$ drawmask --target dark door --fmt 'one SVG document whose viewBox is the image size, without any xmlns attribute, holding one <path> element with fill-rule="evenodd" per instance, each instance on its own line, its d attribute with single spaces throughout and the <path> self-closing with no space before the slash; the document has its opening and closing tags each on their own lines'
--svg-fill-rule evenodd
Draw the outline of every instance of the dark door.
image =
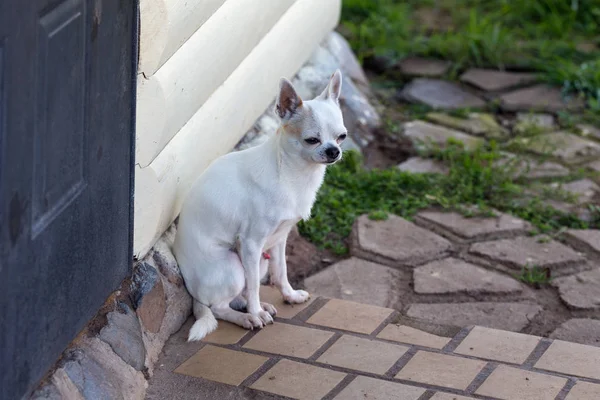
<svg viewBox="0 0 600 400">
<path fill-rule="evenodd" d="M 135 0 L 0 0 L 0 399 L 18 399 L 28 394 L 65 348 L 129 272 L 132 252 L 132 149 L 134 141 L 135 61 L 137 57 L 137 6 Z"/>
</svg>

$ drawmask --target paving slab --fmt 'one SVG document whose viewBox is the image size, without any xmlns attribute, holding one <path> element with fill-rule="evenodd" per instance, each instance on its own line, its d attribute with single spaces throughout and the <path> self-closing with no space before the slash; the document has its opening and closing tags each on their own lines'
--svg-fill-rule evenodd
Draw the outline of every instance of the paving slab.
<svg viewBox="0 0 600 400">
<path fill-rule="evenodd" d="M 569 392 L 565 400 L 596 400 L 600 398 L 600 384 L 595 384 L 587 382 L 582 381 L 578 381 L 575 385 Z"/>
<path fill-rule="evenodd" d="M 485 113 L 469 113 L 466 118 L 461 118 L 438 112 L 432 112 L 427 114 L 425 118 L 429 121 L 441 125 L 477 136 L 480 136 L 492 139 L 504 138 L 508 136 L 509 132 L 497 123 L 494 115 Z"/>
<path fill-rule="evenodd" d="M 596 139 L 600 139 L 600 127 L 587 124 L 581 124 L 577 125 L 577 127 L 582 136 L 587 137 L 595 138 Z"/>
<path fill-rule="evenodd" d="M 449 140 L 460 141 L 468 149 L 474 149 L 483 144 L 483 139 L 471 136 L 463 132 L 437 125 L 432 124 L 424 121 L 417 120 L 408 122 L 403 125 L 403 133 L 418 149 L 426 149 L 432 146 L 445 147 Z"/>
<path fill-rule="evenodd" d="M 539 343 L 541 338 L 529 335 L 518 333 L 482 327 L 474 327 L 456 349 L 455 353 L 486 359 L 516 364 L 523 364 Z"/>
<path fill-rule="evenodd" d="M 447 345 L 450 340 L 450 338 L 443 337 L 419 330 L 406 325 L 392 324 L 388 324 L 377 336 L 378 338 L 385 339 L 397 342 L 422 346 L 431 348 L 440 349 Z"/>
<path fill-rule="evenodd" d="M 531 83 L 536 82 L 536 75 L 531 73 L 526 73 L 510 72 L 487 69 L 471 68 L 460 76 L 460 81 L 471 84 L 480 89 L 490 92 L 494 92 L 504 90 Z"/>
<path fill-rule="evenodd" d="M 307 321 L 310 324 L 358 333 L 369 334 L 376 330 L 395 310 L 336 299 L 331 299 L 326 304 L 310 317 Z"/>
<path fill-rule="evenodd" d="M 455 294 L 462 293 L 474 295 L 491 294 L 514 294 L 522 291 L 522 285 L 514 279 L 503 274 L 483 268 L 459 259 L 453 258 L 441 259 L 416 268 L 413 273 L 414 279 L 414 289 L 416 293 L 423 294 Z"/>
<path fill-rule="evenodd" d="M 400 279 L 399 271 L 388 267 L 361 259 L 353 257 L 332 265 L 320 272 L 305 279 L 304 285 L 308 292 L 328 297 L 347 300 L 384 307 L 391 307 L 396 303 L 398 296 L 395 290 L 395 282 Z"/>
<path fill-rule="evenodd" d="M 394 400 L 398 399 L 407 400 L 417 400 L 425 393 L 425 389 L 382 380 L 363 376 L 358 376 L 339 394 L 333 400 L 362 400 L 366 399 L 383 400 Z"/>
<path fill-rule="evenodd" d="M 581 272 L 575 275 L 568 276 L 559 278 L 552 281 L 553 286 L 557 287 L 559 292 L 560 297 L 569 308 L 585 310 L 596 310 L 600 309 L 600 268 Z"/>
<path fill-rule="evenodd" d="M 600 348 L 574 343 L 559 340 L 555 340 L 539 359 L 534 366 L 539 369 L 599 380 L 600 376 Z"/>
<path fill-rule="evenodd" d="M 481 325 L 481 326 L 499 329 L 504 329 L 512 331 L 519 331 L 526 327 L 529 323 L 543 308 L 536 304 L 521 303 L 491 302 L 475 302 L 473 303 L 451 303 L 429 304 L 414 304 L 410 305 L 407 311 L 407 316 L 439 324 L 457 326 Z"/>
<path fill-rule="evenodd" d="M 333 333 L 305 327 L 301 327 L 275 322 L 274 324 L 264 327 L 242 347 L 248 349 L 300 358 L 309 358 L 330 339 L 333 337 Z"/>
<path fill-rule="evenodd" d="M 576 204 L 585 204 L 593 201 L 594 197 L 600 192 L 600 187 L 596 183 L 591 180 L 586 178 L 567 183 L 560 185 L 560 189 L 574 196 Z"/>
<path fill-rule="evenodd" d="M 556 112 L 564 110 L 572 110 L 581 109 L 584 105 L 583 101 L 578 98 L 572 98 L 568 99 L 563 97 L 560 89 L 545 84 L 541 84 L 532 87 L 515 90 L 500 96 L 501 106 L 505 111 L 527 111 L 534 110 L 550 112 Z"/>
<path fill-rule="evenodd" d="M 409 57 L 398 62 L 397 66 L 402 74 L 408 76 L 439 77 L 447 73 L 451 65 L 451 62 L 443 60 L 417 57 Z"/>
<path fill-rule="evenodd" d="M 487 104 L 480 98 L 462 88 L 458 85 L 447 81 L 434 79 L 419 78 L 414 80 L 403 88 L 399 95 L 400 98 L 409 102 L 423 104 L 436 109 L 482 108 Z"/>
<path fill-rule="evenodd" d="M 583 251 L 590 252 L 600 256 L 600 230 L 592 229 L 583 230 L 569 229 L 564 234 L 564 239 L 570 244 L 574 247 Z"/>
<path fill-rule="evenodd" d="M 588 169 L 588 170 L 596 172 L 600 172 L 600 160 L 599 160 L 588 163 L 585 167 Z"/>
<path fill-rule="evenodd" d="M 548 180 L 555 178 L 564 177 L 568 176 L 571 172 L 568 168 L 556 162 L 544 160 L 538 160 L 534 158 L 523 155 L 518 155 L 506 152 L 502 152 L 499 160 L 495 161 L 494 166 L 498 168 L 504 168 L 505 172 L 509 174 L 515 179 L 526 179 L 537 180 L 541 179 Z"/>
<path fill-rule="evenodd" d="M 552 114 L 542 113 L 517 113 L 516 120 L 513 130 L 517 133 L 527 133 L 533 131 L 539 132 L 556 130 L 558 127 Z"/>
<path fill-rule="evenodd" d="M 434 173 L 447 175 L 449 171 L 448 167 L 442 163 L 438 161 L 431 159 L 419 157 L 412 157 L 397 166 L 398 169 L 402 171 L 414 173 Z"/>
<path fill-rule="evenodd" d="M 600 347 L 600 320 L 588 318 L 574 318 L 565 322 L 550 334 L 551 338 L 577 343 L 596 346 Z"/>
<path fill-rule="evenodd" d="M 390 215 L 387 220 L 375 221 L 369 219 L 368 215 L 362 215 L 355 223 L 351 248 L 352 255 L 391 266 L 412 266 L 424 263 L 435 259 L 444 257 L 452 247 L 449 241 L 398 216 Z"/>
<path fill-rule="evenodd" d="M 527 371 L 522 370 L 504 365 L 499 365 L 477 390 L 476 394 L 482 395 L 505 400 L 519 399 L 536 400 L 540 400 L 555 399 L 567 382 L 565 378 Z"/>
<path fill-rule="evenodd" d="M 561 131 L 540 135 L 529 138 L 517 138 L 514 143 L 519 143 L 525 149 L 533 153 L 541 155 L 551 155 L 568 164 L 576 164 L 597 159 L 600 155 L 600 144 L 568 132 Z"/>
</svg>

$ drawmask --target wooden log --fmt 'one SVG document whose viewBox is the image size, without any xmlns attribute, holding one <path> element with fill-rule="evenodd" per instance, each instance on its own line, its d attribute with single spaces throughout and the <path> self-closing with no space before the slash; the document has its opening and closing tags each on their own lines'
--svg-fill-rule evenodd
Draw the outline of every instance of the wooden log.
<svg viewBox="0 0 600 400">
<path fill-rule="evenodd" d="M 187 122 L 209 97 L 229 76 L 296 0 L 280 0 L 268 2 L 269 6 L 257 6 L 257 0 L 227 0 L 202 26 L 150 79 L 141 78 L 138 87 L 136 162 L 143 167 L 147 167 L 179 130 Z M 265 63 L 275 61 L 266 58 Z"/>
<path fill-rule="evenodd" d="M 322 40 L 337 24 L 342 0 L 297 0 L 268 33 L 227 79 L 210 97 L 148 167 L 137 169 L 136 177 L 134 250 L 136 255 L 144 255 L 179 213 L 183 201 L 193 183 L 211 161 L 231 150 L 241 137 L 264 111 L 276 95 L 279 78 L 283 76 L 292 77 Z"/>
<path fill-rule="evenodd" d="M 140 38 L 139 61 L 139 72 L 148 77 L 152 76 L 210 17 L 226 0 L 140 0 Z"/>
</svg>

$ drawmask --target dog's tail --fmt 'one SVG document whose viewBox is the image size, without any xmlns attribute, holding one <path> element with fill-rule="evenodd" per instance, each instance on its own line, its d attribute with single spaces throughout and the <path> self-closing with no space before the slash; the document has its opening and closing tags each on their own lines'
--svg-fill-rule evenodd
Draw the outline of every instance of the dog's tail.
<svg viewBox="0 0 600 400">
<path fill-rule="evenodd" d="M 217 328 L 218 323 L 209 307 L 206 306 L 194 299 L 193 306 L 193 313 L 196 319 L 196 320 L 189 332 L 188 341 L 199 341 L 212 332 Z"/>
</svg>

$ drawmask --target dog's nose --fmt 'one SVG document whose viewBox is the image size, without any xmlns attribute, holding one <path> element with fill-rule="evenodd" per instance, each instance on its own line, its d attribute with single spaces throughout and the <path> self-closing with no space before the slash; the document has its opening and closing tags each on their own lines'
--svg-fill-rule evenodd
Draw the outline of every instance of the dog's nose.
<svg viewBox="0 0 600 400">
<path fill-rule="evenodd" d="M 330 159 L 335 159 L 339 156 L 340 152 L 340 150 L 336 147 L 330 147 L 325 150 L 325 153 L 329 160 Z"/>
</svg>

